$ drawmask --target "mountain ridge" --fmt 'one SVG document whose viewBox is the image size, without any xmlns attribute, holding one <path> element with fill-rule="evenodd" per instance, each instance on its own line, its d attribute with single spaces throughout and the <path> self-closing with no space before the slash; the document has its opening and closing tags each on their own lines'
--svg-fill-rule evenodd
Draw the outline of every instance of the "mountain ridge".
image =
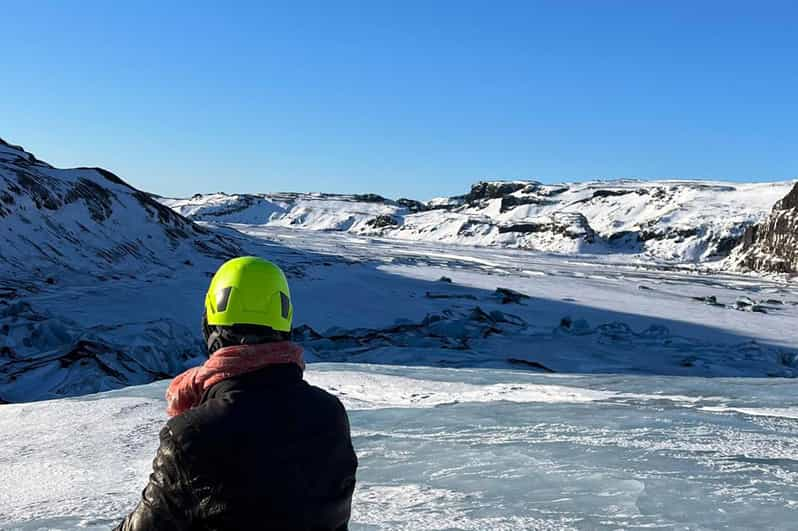
<svg viewBox="0 0 798 531">
<path fill-rule="evenodd" d="M 466 194 L 423 201 L 404 198 L 393 200 L 370 194 L 269 193 L 259 194 L 198 194 L 186 199 L 160 198 L 164 204 L 197 221 L 270 225 L 351 232 L 358 234 L 472 245 L 510 247 L 560 253 L 626 254 L 662 261 L 693 264 L 723 261 L 740 243 L 747 229 L 763 221 L 771 208 L 792 186 L 792 182 L 764 183 L 742 183 L 679 180 L 645 181 L 621 179 L 611 181 L 553 184 L 519 180 L 477 182 Z"/>
</svg>

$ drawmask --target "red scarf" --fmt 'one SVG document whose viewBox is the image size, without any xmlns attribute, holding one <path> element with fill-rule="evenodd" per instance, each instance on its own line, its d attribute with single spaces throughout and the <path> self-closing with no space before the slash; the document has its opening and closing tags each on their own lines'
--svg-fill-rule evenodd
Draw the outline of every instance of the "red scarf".
<svg viewBox="0 0 798 531">
<path fill-rule="evenodd" d="M 214 352 L 203 365 L 187 370 L 173 379 L 166 393 L 168 416 L 176 416 L 198 405 L 205 391 L 217 383 L 229 378 L 257 370 L 268 366 L 282 364 L 294 364 L 304 370 L 303 349 L 290 341 L 273 343 L 225 347 Z"/>
</svg>

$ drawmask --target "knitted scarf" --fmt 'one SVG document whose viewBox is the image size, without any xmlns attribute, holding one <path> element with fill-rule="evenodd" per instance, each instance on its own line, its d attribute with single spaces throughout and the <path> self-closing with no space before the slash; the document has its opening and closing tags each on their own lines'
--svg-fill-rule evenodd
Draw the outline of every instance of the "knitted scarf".
<svg viewBox="0 0 798 531">
<path fill-rule="evenodd" d="M 304 370 L 303 350 L 300 346 L 288 341 L 253 345 L 241 345 L 222 348 L 213 353 L 203 365 L 187 370 L 173 379 L 166 393 L 168 416 L 176 416 L 198 405 L 205 391 L 223 380 L 273 365 L 286 364 L 294 364 Z"/>
</svg>

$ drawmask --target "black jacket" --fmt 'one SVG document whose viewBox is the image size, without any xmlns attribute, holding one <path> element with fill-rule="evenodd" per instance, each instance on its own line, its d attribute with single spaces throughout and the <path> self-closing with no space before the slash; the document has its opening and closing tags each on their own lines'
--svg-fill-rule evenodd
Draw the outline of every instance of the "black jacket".
<svg viewBox="0 0 798 531">
<path fill-rule="evenodd" d="M 116 529 L 123 531 L 158 530 L 347 530 L 358 462 L 351 443 L 349 423 L 343 406 L 337 398 L 303 381 L 301 371 L 296 366 L 282 365 L 270 367 L 220 382 L 206 392 L 200 405 L 170 420 L 160 434 L 160 443 L 149 482 L 137 507 Z"/>
</svg>

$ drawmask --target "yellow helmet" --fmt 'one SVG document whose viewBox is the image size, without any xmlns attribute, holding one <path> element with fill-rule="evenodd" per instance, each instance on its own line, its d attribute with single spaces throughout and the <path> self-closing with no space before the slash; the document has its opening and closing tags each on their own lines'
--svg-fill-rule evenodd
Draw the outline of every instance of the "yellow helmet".
<svg viewBox="0 0 798 531">
<path fill-rule="evenodd" d="M 248 256 L 232 259 L 223 264 L 213 277 L 205 299 L 205 319 L 209 326 L 257 325 L 267 327 L 280 332 L 290 332 L 293 318 L 293 306 L 287 280 L 281 269 L 274 264 L 261 258 Z"/>
</svg>

